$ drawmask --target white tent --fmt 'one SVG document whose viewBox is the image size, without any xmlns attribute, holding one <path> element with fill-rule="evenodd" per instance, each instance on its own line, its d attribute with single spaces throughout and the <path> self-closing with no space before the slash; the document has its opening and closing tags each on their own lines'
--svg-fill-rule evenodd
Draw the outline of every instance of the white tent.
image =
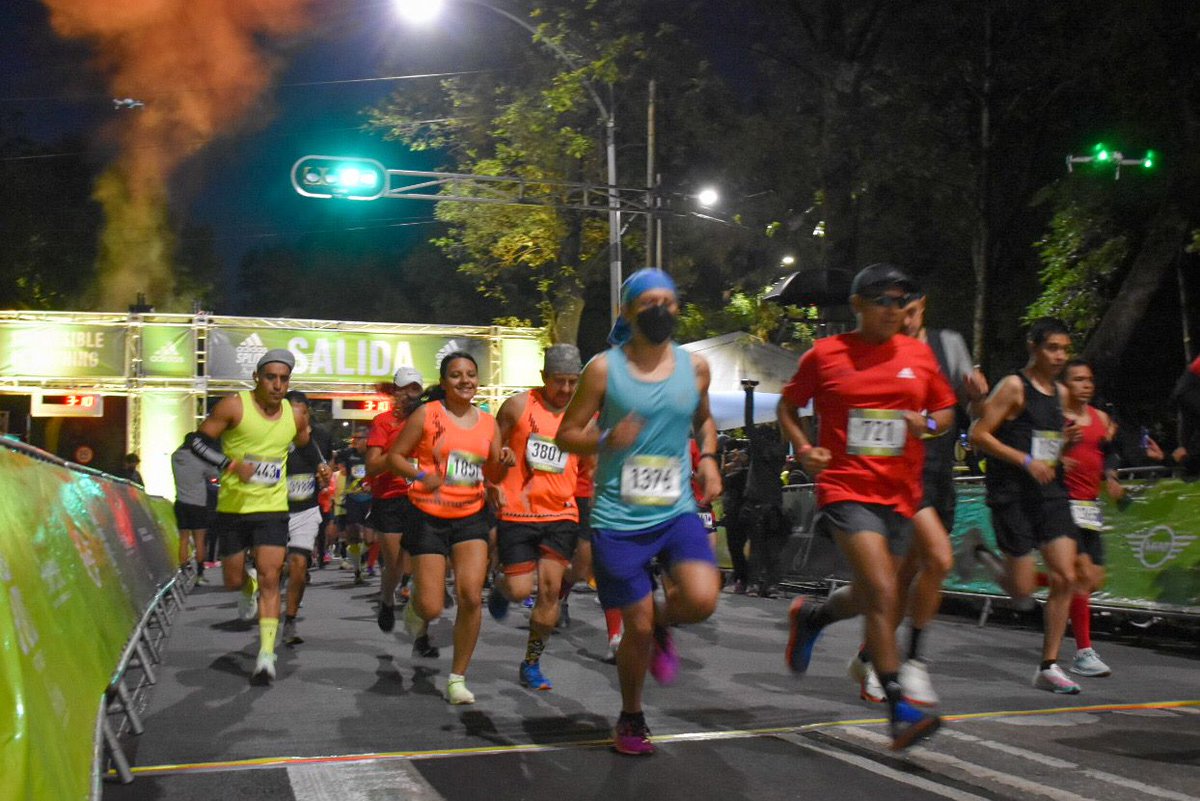
<svg viewBox="0 0 1200 801">
<path fill-rule="evenodd" d="M 776 345 L 765 343 L 754 335 L 744 332 L 733 332 L 719 336 L 684 344 L 683 349 L 704 356 L 709 363 L 712 376 L 710 390 L 717 392 L 742 392 L 741 379 L 758 380 L 756 392 L 779 394 L 795 372 L 799 358 L 799 354 Z"/>
</svg>

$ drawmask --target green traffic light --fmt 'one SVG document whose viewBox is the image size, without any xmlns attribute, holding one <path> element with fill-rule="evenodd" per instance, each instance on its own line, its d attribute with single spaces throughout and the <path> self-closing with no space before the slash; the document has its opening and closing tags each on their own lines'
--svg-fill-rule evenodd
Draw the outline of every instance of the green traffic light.
<svg viewBox="0 0 1200 801">
<path fill-rule="evenodd" d="M 1148 150 L 1142 162 L 1142 167 L 1145 169 L 1151 169 L 1155 166 L 1157 159 L 1157 155 L 1153 150 Z"/>
</svg>

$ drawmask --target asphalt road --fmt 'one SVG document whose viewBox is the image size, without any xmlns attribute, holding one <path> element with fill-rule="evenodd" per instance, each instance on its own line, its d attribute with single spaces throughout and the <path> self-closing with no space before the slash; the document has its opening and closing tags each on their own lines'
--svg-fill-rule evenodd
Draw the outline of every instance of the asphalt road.
<svg viewBox="0 0 1200 801">
<path fill-rule="evenodd" d="M 301 615 L 302 646 L 279 648 L 279 675 L 271 688 L 251 687 L 247 680 L 257 648 L 257 629 L 233 622 L 236 596 L 212 587 L 195 587 L 172 629 L 157 682 L 143 697 L 145 734 L 125 739 L 136 777 L 130 785 L 105 783 L 104 801 L 251 799 L 314 801 L 638 798 L 738 801 L 806 798 L 973 799 L 1047 798 L 1056 801 L 1200 801 L 1200 652 L 1194 642 L 1142 644 L 1099 638 L 1095 647 L 1114 670 L 1113 677 L 1083 680 L 1083 694 L 1059 697 L 1030 687 L 1041 639 L 1036 631 L 998 619 L 980 629 L 971 617 L 944 615 L 924 637 L 947 725 L 928 743 L 898 756 L 888 752 L 883 708 L 860 701 L 844 670 L 860 639 L 857 622 L 835 624 L 819 641 L 809 673 L 799 680 L 783 668 L 787 600 L 725 595 L 710 622 L 676 630 L 684 668 L 674 686 L 648 685 L 646 715 L 660 752 L 646 759 L 616 755 L 607 743 L 619 705 L 615 667 L 600 661 L 605 649 L 602 615 L 591 593 L 573 596 L 572 625 L 553 638 L 541 663 L 555 689 L 539 693 L 519 687 L 516 670 L 524 651 L 526 613 L 517 607 L 502 624 L 487 617 L 468 677 L 477 704 L 452 708 L 442 697 L 449 666 L 449 619 L 433 626 L 434 642 L 448 646 L 438 660 L 415 658 L 402 628 L 386 635 L 376 628 L 373 603 L 378 584 L 353 587 L 349 571 L 316 570 Z"/>
</svg>

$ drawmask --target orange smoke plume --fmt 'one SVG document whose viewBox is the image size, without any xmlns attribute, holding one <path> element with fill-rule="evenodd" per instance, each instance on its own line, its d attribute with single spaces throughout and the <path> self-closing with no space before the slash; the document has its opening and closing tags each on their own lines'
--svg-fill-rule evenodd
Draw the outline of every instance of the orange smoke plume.
<svg viewBox="0 0 1200 801">
<path fill-rule="evenodd" d="M 94 196 L 106 211 L 98 267 L 98 309 L 121 309 L 142 292 L 160 308 L 173 306 L 172 237 L 169 222 L 167 180 L 180 163 L 219 135 L 228 135 L 253 122 L 262 122 L 259 105 L 280 63 L 263 49 L 263 41 L 297 32 L 304 26 L 312 0 L 44 0 L 51 13 L 51 24 L 60 36 L 92 42 L 114 97 L 144 101 L 144 107 L 119 111 L 111 129 L 119 144 L 119 157 L 97 181 Z"/>
</svg>

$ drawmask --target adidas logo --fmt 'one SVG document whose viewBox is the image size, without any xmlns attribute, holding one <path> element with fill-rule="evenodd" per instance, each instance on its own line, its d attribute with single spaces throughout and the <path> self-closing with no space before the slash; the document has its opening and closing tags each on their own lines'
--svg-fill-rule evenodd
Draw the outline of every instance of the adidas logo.
<svg viewBox="0 0 1200 801">
<path fill-rule="evenodd" d="M 257 364 L 258 359 L 268 350 L 259 335 L 255 333 L 243 340 L 236 348 L 236 360 L 239 366 L 247 367 L 252 371 Z"/>
<path fill-rule="evenodd" d="M 449 339 L 442 348 L 438 350 L 435 356 L 435 360 L 436 364 L 440 365 L 443 358 L 451 353 L 461 350 L 463 349 L 455 339 Z"/>
<path fill-rule="evenodd" d="M 168 341 L 161 346 L 149 357 L 149 361 L 153 362 L 171 364 L 183 364 L 185 360 L 184 356 L 180 353 L 174 341 Z"/>
<path fill-rule="evenodd" d="M 913 370 L 909 367 L 903 367 L 897 374 L 896 378 L 907 379 L 916 379 L 916 375 Z"/>
</svg>

